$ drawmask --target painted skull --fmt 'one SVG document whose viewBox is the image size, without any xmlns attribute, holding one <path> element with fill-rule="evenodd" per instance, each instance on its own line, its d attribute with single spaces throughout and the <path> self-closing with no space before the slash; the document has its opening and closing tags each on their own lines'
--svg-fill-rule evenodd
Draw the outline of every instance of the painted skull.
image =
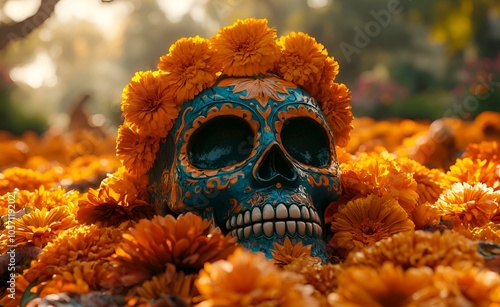
<svg viewBox="0 0 500 307">
<path fill-rule="evenodd" d="M 206 218 L 212 218 L 217 226 L 225 233 L 231 233 L 245 248 L 263 252 L 270 258 L 274 242 L 282 243 L 287 236 L 294 242 L 302 241 L 304 245 L 313 244 L 312 254 L 327 260 L 323 227 L 323 215 L 325 207 L 340 195 L 339 171 L 332 133 L 316 101 L 294 84 L 269 74 L 264 76 L 233 78 L 223 78 L 215 85 L 205 90 L 183 105 L 176 121 L 166 141 L 162 144 L 153 168 L 150 172 L 150 181 L 158 183 L 152 198 L 164 206 L 165 211 L 181 212 L 194 211 Z"/>
</svg>

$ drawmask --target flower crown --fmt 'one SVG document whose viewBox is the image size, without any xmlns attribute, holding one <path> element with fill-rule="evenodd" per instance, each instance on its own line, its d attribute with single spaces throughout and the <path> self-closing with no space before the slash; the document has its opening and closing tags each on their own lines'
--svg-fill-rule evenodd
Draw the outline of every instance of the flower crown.
<svg viewBox="0 0 500 307">
<path fill-rule="evenodd" d="M 183 103 L 193 98 L 203 90 L 215 84 L 219 76 L 248 77 L 260 74 L 272 73 L 303 88 L 317 100 L 333 132 L 336 145 L 342 147 L 346 146 L 349 139 L 353 117 L 350 104 L 350 91 L 345 85 L 334 82 L 339 70 L 338 62 L 327 53 L 326 49 L 312 37 L 304 33 L 291 33 L 277 39 L 275 28 L 269 28 L 267 20 L 250 18 L 236 21 L 233 25 L 222 28 L 212 39 L 205 39 L 198 36 L 178 39 L 169 49 L 169 53 L 161 57 L 157 71 L 138 71 L 123 91 L 121 109 L 125 120 L 118 133 L 117 142 L 117 155 L 128 172 L 139 175 L 145 174 L 153 165 L 160 141 L 167 135 L 173 124 Z"/>
</svg>

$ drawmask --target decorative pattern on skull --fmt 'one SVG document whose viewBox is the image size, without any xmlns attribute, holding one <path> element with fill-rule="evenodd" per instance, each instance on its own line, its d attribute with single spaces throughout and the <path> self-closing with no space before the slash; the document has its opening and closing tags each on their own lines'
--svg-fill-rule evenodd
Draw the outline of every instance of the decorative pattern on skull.
<svg viewBox="0 0 500 307">
<path fill-rule="evenodd" d="M 339 171 L 332 133 L 316 101 L 300 88 L 271 74 L 253 77 L 225 78 L 212 87 L 205 90 L 183 105 L 175 124 L 166 141 L 162 144 L 154 166 L 150 173 L 150 182 L 158 182 L 150 195 L 163 206 L 164 211 L 183 212 L 193 210 L 205 218 L 212 218 L 214 222 L 223 232 L 233 234 L 244 247 L 256 251 L 262 251 L 270 258 L 274 242 L 283 243 L 285 238 L 313 245 L 312 254 L 327 260 L 323 227 L 323 213 L 327 205 L 338 198 L 340 192 Z"/>
</svg>

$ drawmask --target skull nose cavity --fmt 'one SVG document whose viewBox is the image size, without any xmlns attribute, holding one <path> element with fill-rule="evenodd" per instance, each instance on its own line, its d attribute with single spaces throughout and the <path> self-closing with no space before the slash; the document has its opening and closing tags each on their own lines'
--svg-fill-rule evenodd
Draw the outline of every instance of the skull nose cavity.
<svg viewBox="0 0 500 307">
<path fill-rule="evenodd" d="M 258 181 L 262 183 L 273 184 L 279 182 L 294 182 L 297 178 L 297 174 L 292 163 L 289 160 L 277 144 L 273 144 L 264 154 L 260 162 L 257 166 L 257 170 L 255 176 Z"/>
</svg>

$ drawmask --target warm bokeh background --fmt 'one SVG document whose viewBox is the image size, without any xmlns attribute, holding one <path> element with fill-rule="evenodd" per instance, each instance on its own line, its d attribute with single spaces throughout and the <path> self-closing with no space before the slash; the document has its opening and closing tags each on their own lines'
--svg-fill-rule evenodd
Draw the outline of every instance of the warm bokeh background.
<svg viewBox="0 0 500 307">
<path fill-rule="evenodd" d="M 155 69 L 160 56 L 168 51 L 169 46 L 179 37 L 198 35 L 211 38 L 221 26 L 230 25 L 235 19 L 249 17 L 268 18 L 270 25 L 276 27 L 279 35 L 294 31 L 304 31 L 317 38 L 340 63 L 341 69 L 337 80 L 347 84 L 353 92 L 353 109 L 356 117 L 369 116 L 377 119 L 398 117 L 431 120 L 443 117 L 453 117 L 468 120 L 485 110 L 500 111 L 500 3 L 495 0 L 400 0 L 306 0 L 92 0 L 0 0 L 0 85 L 0 129 L 19 135 L 29 129 L 42 133 L 49 128 L 61 131 L 88 126 L 97 126 L 113 135 L 120 120 L 121 91 L 137 70 Z M 25 37 L 7 43 L 4 38 L 9 36 L 9 27 L 32 16 L 39 10 L 38 20 L 48 17 L 46 21 Z M 24 35 L 30 27 L 28 23 L 22 30 Z M 56 7 L 52 13 L 50 8 L 54 3 Z M 89 116 L 87 124 L 83 112 Z"/>
</svg>

